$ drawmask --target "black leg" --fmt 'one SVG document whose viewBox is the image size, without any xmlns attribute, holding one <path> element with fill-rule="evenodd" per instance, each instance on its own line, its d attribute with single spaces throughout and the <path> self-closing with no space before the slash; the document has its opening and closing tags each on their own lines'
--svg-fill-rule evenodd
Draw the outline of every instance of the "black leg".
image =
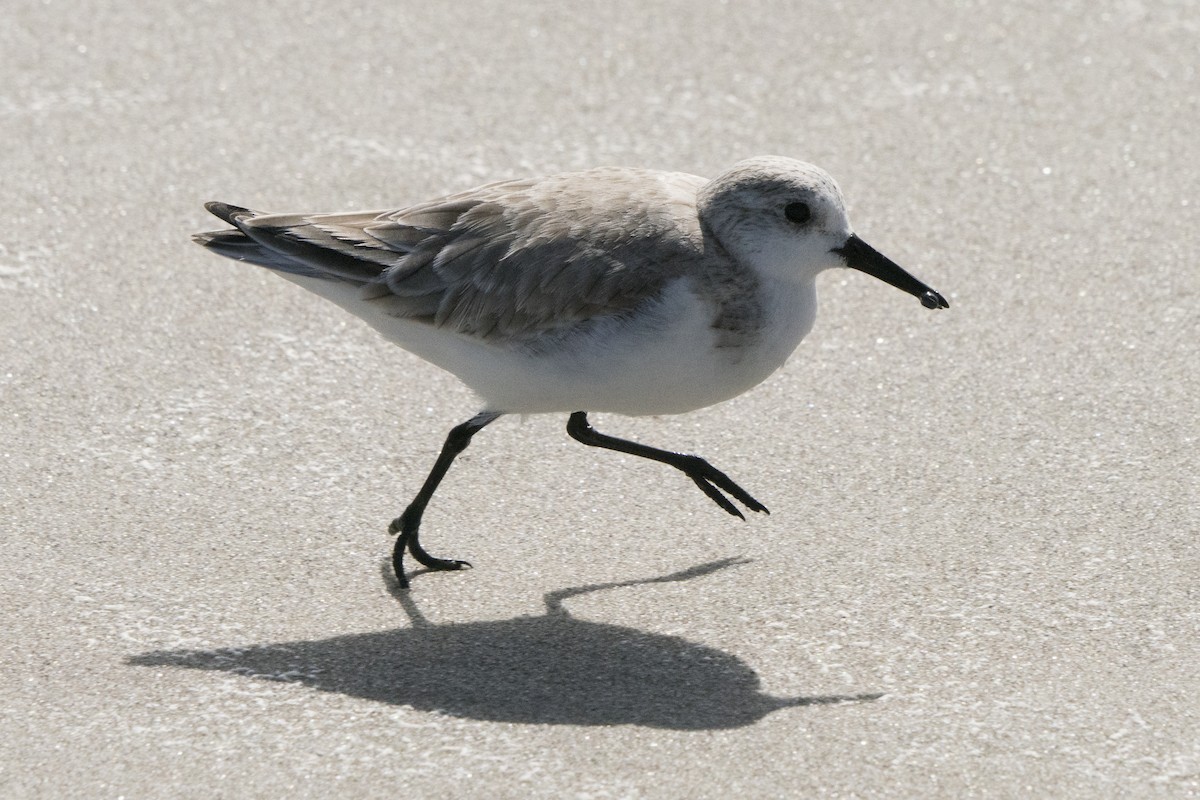
<svg viewBox="0 0 1200 800">
<path fill-rule="evenodd" d="M 393 567 L 400 586 L 407 589 L 409 583 L 403 569 L 403 556 L 406 547 L 418 562 L 431 570 L 457 570 L 471 565 L 464 561 L 440 559 L 432 556 L 421 547 L 418 540 L 418 531 L 425 508 L 456 457 L 468 446 L 474 434 L 498 418 L 501 413 L 485 411 L 451 430 L 446 439 L 440 454 L 418 494 L 401 515 L 390 524 L 389 532 L 393 534 L 399 533 L 393 552 Z"/>
<path fill-rule="evenodd" d="M 575 412 L 570 415 L 567 430 L 571 437 L 586 445 L 608 449 L 652 460 L 672 466 L 690 477 L 703 492 L 719 506 L 732 515 L 744 519 L 744 515 L 721 491 L 728 493 L 752 511 L 769 513 L 768 509 L 749 494 L 725 474 L 698 456 L 677 453 L 659 449 L 599 433 L 588 422 L 586 412 Z"/>
</svg>

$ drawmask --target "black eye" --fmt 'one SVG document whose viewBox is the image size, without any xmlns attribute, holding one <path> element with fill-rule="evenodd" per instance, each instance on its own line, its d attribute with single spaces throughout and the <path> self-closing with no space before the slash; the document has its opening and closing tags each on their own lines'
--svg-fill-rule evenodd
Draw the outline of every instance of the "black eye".
<svg viewBox="0 0 1200 800">
<path fill-rule="evenodd" d="M 798 224 L 802 224 L 806 223 L 810 220 L 812 215 L 809 207 L 806 203 L 800 202 L 793 202 L 786 205 L 784 209 L 785 217 L 791 222 Z"/>
</svg>

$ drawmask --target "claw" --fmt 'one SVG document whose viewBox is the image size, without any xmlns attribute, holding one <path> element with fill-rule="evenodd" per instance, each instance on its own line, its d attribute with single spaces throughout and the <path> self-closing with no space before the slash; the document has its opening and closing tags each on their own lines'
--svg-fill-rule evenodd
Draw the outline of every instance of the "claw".
<svg viewBox="0 0 1200 800">
<path fill-rule="evenodd" d="M 744 514 L 735 506 L 715 487 L 704 478 L 696 474 L 688 473 L 688 475 L 701 490 L 720 507 L 728 513 L 745 520 Z"/>
<path fill-rule="evenodd" d="M 718 490 L 723 490 L 739 501 L 752 511 L 769 513 L 769 510 L 724 473 L 696 455 L 688 458 L 691 466 L 683 470 L 708 497 L 729 513 L 743 519 L 744 515 Z"/>
</svg>

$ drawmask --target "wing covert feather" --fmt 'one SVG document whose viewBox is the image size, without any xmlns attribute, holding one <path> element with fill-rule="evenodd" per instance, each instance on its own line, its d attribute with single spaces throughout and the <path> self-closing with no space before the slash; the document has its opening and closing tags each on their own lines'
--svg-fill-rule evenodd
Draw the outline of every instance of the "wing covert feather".
<svg viewBox="0 0 1200 800">
<path fill-rule="evenodd" d="M 452 226 L 423 241 L 402 263 L 388 269 L 381 278 L 396 298 L 445 287 L 433 323 L 483 338 L 518 339 L 596 317 L 627 312 L 661 291 L 665 284 L 702 258 L 703 244 L 693 198 L 703 179 L 689 175 L 647 172 L 630 181 L 627 172 L 601 169 L 524 184 L 495 186 L 499 190 L 467 209 L 462 198 L 454 198 L 459 213 Z M 397 222 L 442 212 L 435 206 L 395 214 Z M 410 315 L 403 302 L 394 303 L 394 314 Z"/>
</svg>

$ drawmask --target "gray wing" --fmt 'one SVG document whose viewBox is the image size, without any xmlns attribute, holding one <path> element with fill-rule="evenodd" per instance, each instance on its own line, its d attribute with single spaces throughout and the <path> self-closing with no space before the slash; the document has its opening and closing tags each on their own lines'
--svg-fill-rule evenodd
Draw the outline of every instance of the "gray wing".
<svg viewBox="0 0 1200 800">
<path fill-rule="evenodd" d="M 358 284 L 364 301 L 386 304 L 387 313 L 489 339 L 517 339 L 591 319 L 632 311 L 701 259 L 704 247 L 695 208 L 695 193 L 705 180 L 691 175 L 624 169 L 601 169 L 534 180 L 500 182 L 397 211 L 333 214 L 264 215 L 224 204 L 209 204 L 210 210 L 238 229 L 196 237 L 221 254 L 289 273 Z"/>
</svg>

